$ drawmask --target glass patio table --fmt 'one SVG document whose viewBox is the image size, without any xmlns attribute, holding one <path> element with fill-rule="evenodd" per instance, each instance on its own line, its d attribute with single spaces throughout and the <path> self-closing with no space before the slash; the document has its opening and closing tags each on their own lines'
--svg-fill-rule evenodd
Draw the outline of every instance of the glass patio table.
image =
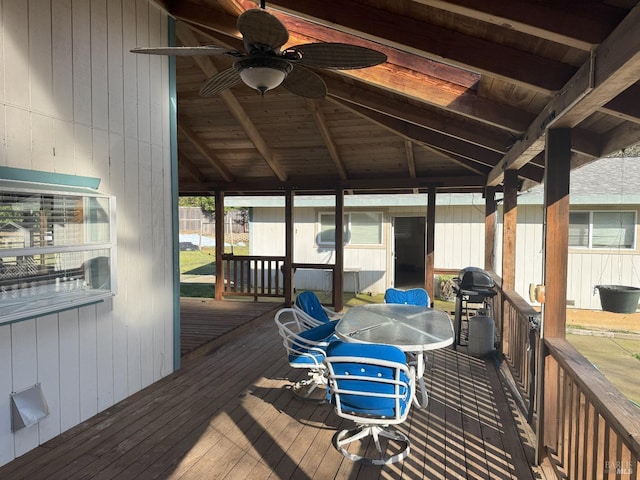
<svg viewBox="0 0 640 480">
<path fill-rule="evenodd" d="M 421 399 L 416 395 L 414 399 L 416 404 L 419 408 L 426 408 L 428 401 L 428 396 L 423 378 L 425 368 L 424 355 L 426 351 L 442 348 L 451 345 L 454 339 L 454 331 L 452 322 L 445 312 L 421 306 L 398 304 L 372 304 L 356 307 L 351 307 L 337 324 L 335 334 L 342 340 L 347 342 L 374 343 L 394 345 L 406 353 L 415 357 L 416 375 L 420 389 Z"/>
</svg>

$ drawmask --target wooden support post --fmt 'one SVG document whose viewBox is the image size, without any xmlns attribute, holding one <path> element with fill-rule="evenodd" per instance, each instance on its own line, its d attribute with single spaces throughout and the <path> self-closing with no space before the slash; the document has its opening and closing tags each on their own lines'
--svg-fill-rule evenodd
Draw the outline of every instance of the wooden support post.
<svg viewBox="0 0 640 480">
<path fill-rule="evenodd" d="M 484 269 L 488 271 L 495 271 L 495 243 L 496 221 L 496 212 L 495 187 L 485 187 L 485 240 L 484 263 Z"/>
<path fill-rule="evenodd" d="M 224 193 L 221 191 L 216 191 L 214 196 L 215 200 L 215 238 L 216 243 L 215 248 L 216 270 L 215 293 L 215 300 L 223 300 L 223 295 L 225 282 L 224 273 L 224 266 L 222 257 L 224 253 L 224 245 L 225 241 L 224 236 Z"/>
<path fill-rule="evenodd" d="M 495 272 L 495 252 L 497 213 L 497 203 L 495 197 L 496 187 L 485 187 L 485 237 L 484 260 L 484 269 L 487 271 Z M 502 295 L 499 295 L 493 299 L 493 316 L 495 324 L 495 328 L 498 335 L 499 345 L 498 349 L 504 353 L 506 345 L 504 327 L 504 304 Z"/>
<path fill-rule="evenodd" d="M 565 338 L 568 250 L 570 165 L 571 157 L 571 129 L 550 129 L 547 134 L 547 144 L 546 148 L 544 190 L 545 194 L 545 212 L 544 271 L 545 301 L 543 305 L 544 325 L 543 337 Z"/>
<path fill-rule="evenodd" d="M 503 244 L 502 267 L 502 290 L 514 290 L 515 286 L 516 241 L 517 221 L 517 208 L 518 176 L 516 170 L 506 170 L 504 176 L 504 192 L 503 215 Z"/>
<path fill-rule="evenodd" d="M 335 260 L 333 298 L 334 307 L 336 311 L 342 310 L 344 305 L 344 216 L 344 192 L 341 188 L 336 191 L 335 212 L 335 221 L 336 225 L 335 236 Z"/>
<path fill-rule="evenodd" d="M 507 170 L 504 174 L 503 228 L 503 235 L 502 242 L 503 246 L 502 263 L 502 291 L 512 291 L 515 287 L 516 242 L 517 220 L 517 202 L 518 178 L 516 170 Z M 507 351 L 510 347 L 510 341 L 511 335 L 508 322 L 504 321 L 501 328 L 502 336 L 502 345 L 503 351 Z M 502 312 L 503 308 L 500 304 L 500 318 L 503 318 Z"/>
<path fill-rule="evenodd" d="M 570 171 L 571 149 L 571 129 L 559 128 L 548 130 L 546 137 L 544 193 L 544 216 L 545 220 L 544 243 L 544 270 L 545 302 L 542 307 L 542 338 L 565 338 L 568 250 Z M 553 444 L 560 421 L 557 410 L 559 369 L 557 363 L 546 356 L 542 376 L 542 386 L 538 409 L 541 414 L 538 450 L 538 457 L 542 456 L 545 447 L 556 448 Z"/>
<path fill-rule="evenodd" d="M 435 235 L 435 219 L 436 197 L 436 188 L 432 186 L 428 188 L 427 203 L 428 201 L 426 223 L 425 262 L 425 288 L 428 293 L 432 303 L 435 299 L 434 280 L 434 272 L 435 268 L 434 261 Z"/>
<path fill-rule="evenodd" d="M 283 270 L 284 303 L 286 307 L 291 307 L 293 303 L 294 277 L 292 265 L 293 263 L 295 218 L 294 213 L 294 203 L 293 199 L 294 195 L 291 189 L 287 189 L 285 193 L 285 258 Z"/>
</svg>

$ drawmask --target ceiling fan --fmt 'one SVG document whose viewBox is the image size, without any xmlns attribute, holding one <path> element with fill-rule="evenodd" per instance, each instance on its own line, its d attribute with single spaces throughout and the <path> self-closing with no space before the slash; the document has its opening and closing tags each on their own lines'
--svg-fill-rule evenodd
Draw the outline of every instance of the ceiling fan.
<svg viewBox="0 0 640 480">
<path fill-rule="evenodd" d="M 210 45 L 191 47 L 163 47 L 135 48 L 130 52 L 148 54 L 193 56 L 194 55 L 226 55 L 237 58 L 232 67 L 209 78 L 200 88 L 200 95 L 207 96 L 215 94 L 243 82 L 262 94 L 280 85 L 290 92 L 303 97 L 314 99 L 320 99 L 326 97 L 327 89 L 321 77 L 306 67 L 337 70 L 356 69 L 374 66 L 385 62 L 388 58 L 383 53 L 364 47 L 342 43 L 322 42 L 297 45 L 281 51 L 280 48 L 289 40 L 289 34 L 285 26 L 274 16 L 264 10 L 264 0 L 260 9 L 247 10 L 238 17 L 237 26 L 242 36 L 246 52 L 231 50 L 215 45 Z"/>
</svg>

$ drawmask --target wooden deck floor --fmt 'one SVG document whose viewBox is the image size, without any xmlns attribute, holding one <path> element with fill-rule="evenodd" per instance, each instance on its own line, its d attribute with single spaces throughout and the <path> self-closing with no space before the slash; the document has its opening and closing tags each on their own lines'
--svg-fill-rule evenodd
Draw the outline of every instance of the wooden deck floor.
<svg viewBox="0 0 640 480">
<path fill-rule="evenodd" d="M 534 479 L 528 467 L 527 450 L 519 441 L 518 427 L 510 413 L 512 406 L 499 387 L 498 375 L 491 361 L 480 360 L 446 348 L 433 354 L 426 376 L 430 394 L 429 406 L 426 410 L 413 409 L 409 420 L 399 428 L 410 435 L 412 444 L 411 455 L 401 463 L 383 467 L 363 466 L 346 459 L 331 447 L 331 439 L 336 429 L 349 424 L 335 415 L 330 406 L 301 401 L 293 397 L 287 386 L 299 376 L 288 365 L 271 316 L 267 314 L 208 354 L 194 356 L 185 362 L 182 369 L 8 464 L 0 469 L 1 479 L 199 479 L 316 479 L 343 478 L 368 480 L 372 478 L 443 479 L 471 478 L 484 479 Z"/>
<path fill-rule="evenodd" d="M 212 299 L 194 298 L 188 298 L 182 297 L 181 302 L 181 358 L 186 359 L 196 357 L 209 352 L 233 336 L 242 333 L 252 321 L 264 314 L 278 308 L 283 305 L 275 302 L 255 302 L 251 300 L 216 301 Z"/>
</svg>

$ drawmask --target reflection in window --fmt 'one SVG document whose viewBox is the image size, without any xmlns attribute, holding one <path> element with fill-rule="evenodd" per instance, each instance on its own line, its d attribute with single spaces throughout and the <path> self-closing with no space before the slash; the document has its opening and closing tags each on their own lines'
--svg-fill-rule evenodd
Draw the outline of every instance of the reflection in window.
<svg viewBox="0 0 640 480">
<path fill-rule="evenodd" d="M 95 301 L 95 297 L 112 295 L 115 291 L 112 264 L 115 257 L 114 224 L 114 198 L 96 193 L 92 190 L 33 184 L 22 182 L 0 181 L 0 323 Z"/>
<path fill-rule="evenodd" d="M 344 222 L 344 236 L 345 244 L 350 245 L 382 245 L 382 212 L 353 212 L 345 214 Z M 335 244 L 335 214 L 329 213 L 319 213 L 319 244 Z"/>
<path fill-rule="evenodd" d="M 635 249 L 636 212 L 632 211 L 575 211 L 570 213 L 569 238 L 569 246 L 574 247 L 616 249 Z"/>
</svg>

